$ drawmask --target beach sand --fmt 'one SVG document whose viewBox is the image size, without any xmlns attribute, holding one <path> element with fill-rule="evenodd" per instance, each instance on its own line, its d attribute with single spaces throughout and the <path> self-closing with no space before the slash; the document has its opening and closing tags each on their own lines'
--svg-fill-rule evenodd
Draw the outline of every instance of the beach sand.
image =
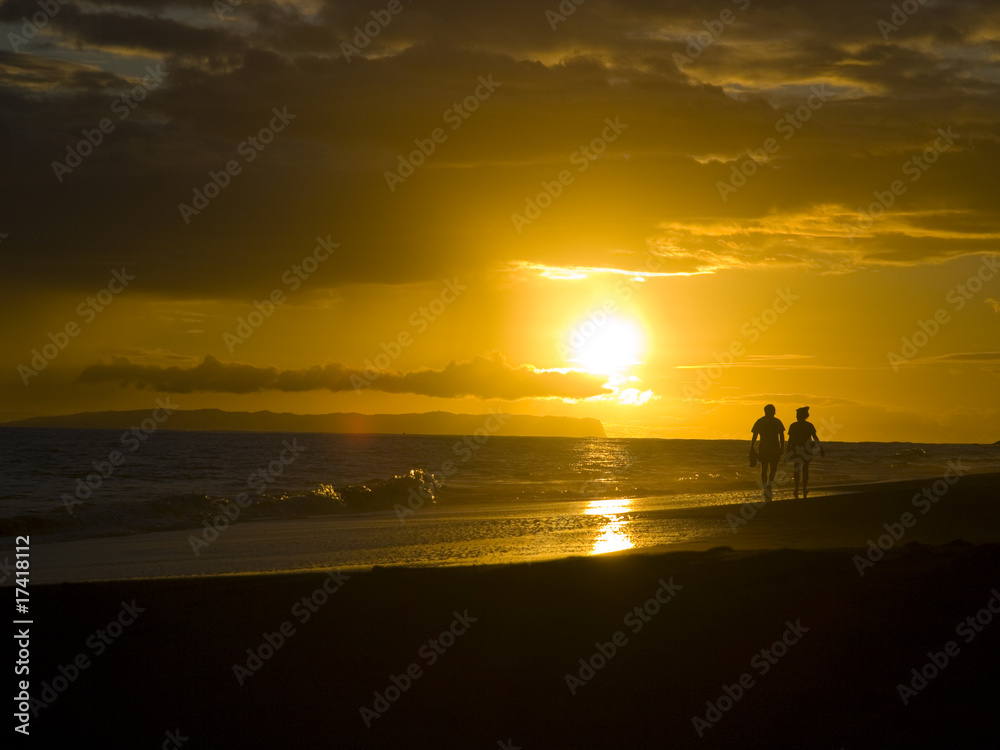
<svg viewBox="0 0 1000 750">
<path fill-rule="evenodd" d="M 326 572 L 32 586 L 31 694 L 48 702 L 31 721 L 29 746 L 40 747 L 539 748 L 754 748 L 979 747 L 1000 737 L 994 709 L 1000 692 L 1000 476 L 965 476 L 922 513 L 914 498 L 930 481 L 869 487 L 855 494 L 770 504 L 737 529 L 691 545 L 520 565 L 423 569 L 391 568 L 332 575 Z M 907 511 L 915 521 L 881 557 L 864 549 Z"/>
</svg>

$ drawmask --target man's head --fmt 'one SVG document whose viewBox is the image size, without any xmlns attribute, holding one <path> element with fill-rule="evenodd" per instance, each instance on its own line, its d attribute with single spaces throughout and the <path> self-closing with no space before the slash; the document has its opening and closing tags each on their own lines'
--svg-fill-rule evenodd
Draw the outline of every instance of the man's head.
<svg viewBox="0 0 1000 750">
<path fill-rule="evenodd" d="M 776 414 L 776 410 L 775 405 L 769 404 L 764 407 L 764 412 L 766 416 L 772 417 Z"/>
<path fill-rule="evenodd" d="M 809 407 L 807 406 L 797 408 L 796 413 L 797 419 L 801 421 L 807 419 L 809 415 Z"/>
</svg>

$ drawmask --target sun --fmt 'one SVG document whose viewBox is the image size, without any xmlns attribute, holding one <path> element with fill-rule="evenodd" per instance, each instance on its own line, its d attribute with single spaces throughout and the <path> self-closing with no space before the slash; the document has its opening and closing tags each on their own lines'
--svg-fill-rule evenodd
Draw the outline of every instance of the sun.
<svg viewBox="0 0 1000 750">
<path fill-rule="evenodd" d="M 604 374 L 620 374 L 632 366 L 641 363 L 645 347 L 645 338 L 641 328 L 635 321 L 620 317 L 608 316 L 604 319 L 592 316 L 581 321 L 571 330 L 569 338 L 570 352 L 568 359 L 578 367 L 591 373 Z"/>
</svg>

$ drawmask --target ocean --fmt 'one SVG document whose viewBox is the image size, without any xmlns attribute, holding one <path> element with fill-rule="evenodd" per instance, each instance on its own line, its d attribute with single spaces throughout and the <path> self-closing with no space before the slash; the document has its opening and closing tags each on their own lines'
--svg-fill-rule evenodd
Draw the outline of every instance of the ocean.
<svg viewBox="0 0 1000 750">
<path fill-rule="evenodd" d="M 663 439 L 319 434 L 87 430 L 2 428 L 0 436 L 6 471 L 0 494 L 0 551 L 13 548 L 15 535 L 30 535 L 33 550 L 50 549 L 54 579 L 232 573 L 385 565 L 441 565 L 513 562 L 691 541 L 726 529 L 721 511 L 715 525 L 656 515 L 669 510 L 734 504 L 759 499 L 759 470 L 748 467 L 746 440 L 671 440 Z M 831 442 L 811 466 L 811 495 L 828 494 L 840 485 L 942 476 L 954 460 L 973 473 L 1000 471 L 1000 445 Z M 791 469 L 776 481 L 775 501 L 791 498 Z"/>
</svg>

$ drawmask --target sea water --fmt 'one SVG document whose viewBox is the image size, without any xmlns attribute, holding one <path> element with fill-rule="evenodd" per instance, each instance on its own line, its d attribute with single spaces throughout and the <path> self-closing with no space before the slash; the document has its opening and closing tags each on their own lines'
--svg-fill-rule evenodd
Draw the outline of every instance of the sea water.
<svg viewBox="0 0 1000 750">
<path fill-rule="evenodd" d="M 48 544 L 60 566 L 58 579 L 139 575 L 186 575 L 382 565 L 439 565 L 492 563 L 601 552 L 695 540 L 725 529 L 721 513 L 717 524 L 665 512 L 759 500 L 759 470 L 748 467 L 748 441 L 468 436 L 367 435 L 158 431 L 140 440 L 122 431 L 3 428 L 0 433 L 5 472 L 0 490 L 0 550 L 12 549 L 14 536 L 30 534 L 33 548 Z M 1000 471 L 1000 446 L 838 442 L 826 444 L 826 456 L 813 460 L 810 484 L 815 496 L 841 485 L 941 476 L 955 460 L 974 473 Z M 775 501 L 792 496 L 791 469 L 777 476 Z"/>
</svg>

